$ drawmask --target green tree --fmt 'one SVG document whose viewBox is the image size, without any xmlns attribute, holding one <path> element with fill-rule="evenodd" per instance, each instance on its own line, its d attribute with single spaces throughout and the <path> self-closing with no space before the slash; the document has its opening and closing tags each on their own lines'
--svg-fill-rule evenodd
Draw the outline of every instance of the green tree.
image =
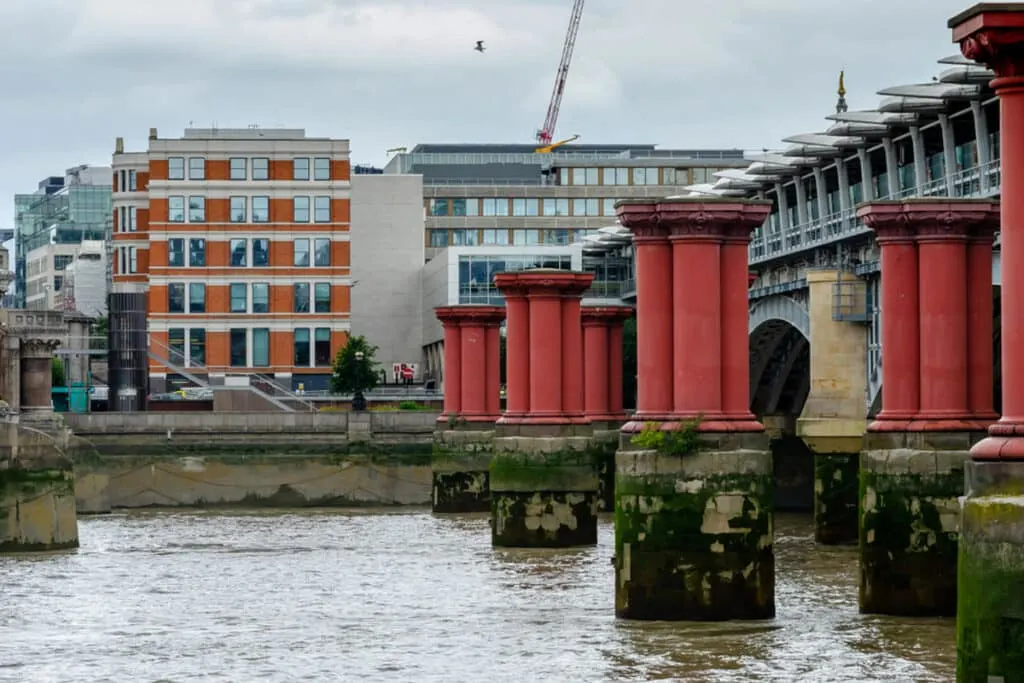
<svg viewBox="0 0 1024 683">
<path fill-rule="evenodd" d="M 636 381 L 637 367 L 637 330 L 636 317 L 631 317 L 624 322 L 623 333 L 623 404 L 625 408 L 633 410 L 636 406 L 637 385 Z"/>
<path fill-rule="evenodd" d="M 369 391 L 376 387 L 380 380 L 379 363 L 374 360 L 378 347 L 369 344 L 363 336 L 357 335 L 349 338 L 345 346 L 339 350 L 332 366 L 332 376 L 330 380 L 330 389 L 333 394 L 352 394 Z M 357 353 L 362 353 L 362 359 L 357 358 Z"/>
<path fill-rule="evenodd" d="M 51 386 L 56 387 L 65 386 L 65 380 L 66 378 L 64 365 L 61 359 L 57 358 L 51 358 Z"/>
</svg>

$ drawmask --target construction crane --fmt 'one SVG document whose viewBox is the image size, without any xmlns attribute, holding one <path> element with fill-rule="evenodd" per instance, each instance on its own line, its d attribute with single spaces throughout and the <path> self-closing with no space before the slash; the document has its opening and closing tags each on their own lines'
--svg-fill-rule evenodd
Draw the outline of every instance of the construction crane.
<svg viewBox="0 0 1024 683">
<path fill-rule="evenodd" d="M 574 0 L 573 7 L 553 90 L 543 127 L 537 133 L 537 141 L 541 146 L 535 150 L 539 153 L 549 152 L 556 147 L 578 138 L 578 136 L 552 144 L 552 141 L 567 78 L 585 0 Z"/>
</svg>

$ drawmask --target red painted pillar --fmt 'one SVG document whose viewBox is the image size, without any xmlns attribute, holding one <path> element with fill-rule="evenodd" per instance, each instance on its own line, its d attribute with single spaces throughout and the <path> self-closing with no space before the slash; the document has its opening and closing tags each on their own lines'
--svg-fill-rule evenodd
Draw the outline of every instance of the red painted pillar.
<svg viewBox="0 0 1024 683">
<path fill-rule="evenodd" d="M 968 408 L 972 420 L 983 424 L 996 421 L 999 416 L 994 410 L 994 392 L 993 379 L 994 357 L 993 343 L 994 333 L 994 316 L 992 270 L 994 235 L 999 225 L 993 220 L 990 224 L 977 224 L 971 232 L 967 248 L 967 277 L 968 373 Z"/>
<path fill-rule="evenodd" d="M 967 389 L 968 358 L 967 353 L 967 227 L 961 223 L 942 223 L 939 217 L 940 221 L 920 223 L 918 229 L 920 352 L 920 406 L 916 421 L 966 420 L 968 416 Z M 955 220 L 955 213 L 947 215 Z"/>
<path fill-rule="evenodd" d="M 657 200 L 641 200 L 617 206 L 619 222 L 633 232 L 637 289 L 637 409 L 633 419 L 639 421 L 669 419 L 673 411 L 674 402 L 673 279 L 673 249 L 669 242 L 667 229 L 657 222 Z"/>
<path fill-rule="evenodd" d="M 495 422 L 500 416 L 498 397 L 498 378 L 500 351 L 496 335 L 505 316 L 504 307 L 477 305 L 462 305 L 436 308 L 435 313 L 445 329 L 444 352 L 444 411 L 437 421 L 446 423 L 452 415 L 468 422 Z"/>
<path fill-rule="evenodd" d="M 504 290 L 507 314 L 506 337 L 506 409 L 504 416 L 509 417 L 525 416 L 529 411 L 530 381 L 529 303 L 524 290 L 512 286 Z"/>
<path fill-rule="evenodd" d="M 1024 317 L 1019 314 L 1024 308 L 1024 234 L 1020 231 L 1024 217 L 1024 195 L 1014 190 L 1024 184 L 1024 25 L 1024 14 L 1012 5 L 1006 5 L 1006 11 L 998 11 L 997 6 L 950 20 L 954 42 L 959 42 L 962 53 L 969 59 L 983 63 L 995 72 L 996 78 L 990 84 L 999 98 L 1001 183 L 1008 191 L 1001 193 L 1001 256 L 1002 394 L 1002 417 L 989 428 L 989 437 L 976 444 L 971 452 L 974 460 L 1024 460 L 1024 382 L 1020 381 L 1024 374 Z"/>
<path fill-rule="evenodd" d="M 668 297 L 667 286 L 671 284 L 672 320 L 667 326 L 672 332 L 673 411 L 669 416 L 648 416 L 642 402 L 633 420 L 622 428 L 625 432 L 638 431 L 651 418 L 671 422 L 703 416 L 703 431 L 763 431 L 763 426 L 749 413 L 749 364 L 747 291 L 749 287 L 746 246 L 750 233 L 764 222 L 772 205 L 769 201 L 689 198 L 619 205 L 620 222 L 633 230 L 637 253 L 638 299 L 638 340 L 639 396 L 652 396 L 645 384 L 658 376 L 649 365 L 650 353 L 647 312 L 661 307 Z M 640 258 L 643 247 L 662 234 L 667 234 L 672 244 L 671 276 L 641 288 L 646 264 Z"/>
<path fill-rule="evenodd" d="M 593 274 L 547 269 L 525 271 L 500 273 L 494 277 L 495 286 L 504 293 L 508 307 L 507 354 L 509 358 L 507 400 L 509 408 L 498 424 L 562 424 L 587 422 L 582 413 L 582 377 L 580 299 L 593 280 Z M 514 386 L 512 380 L 513 356 L 517 372 L 525 370 L 526 382 L 521 376 Z M 519 392 L 528 393 L 528 401 L 524 401 Z M 526 403 L 525 411 L 512 410 Z M 518 304 L 520 299 L 528 305 Z"/>
<path fill-rule="evenodd" d="M 919 276 L 916 231 L 902 219 L 901 205 L 897 202 L 876 202 L 858 209 L 858 215 L 867 227 L 874 231 L 881 251 L 881 334 L 883 361 L 882 366 L 882 408 L 875 421 L 868 427 L 869 431 L 899 431 L 907 428 L 918 412 L 920 403 L 919 318 Z"/>
<path fill-rule="evenodd" d="M 991 321 L 991 245 L 987 254 L 987 264 L 981 262 L 985 248 L 968 245 L 974 234 L 990 234 L 998 222 L 998 205 L 990 200 L 954 199 L 922 199 L 918 200 L 875 202 L 857 210 L 867 226 L 876 231 L 882 254 L 882 410 L 868 431 L 965 431 L 980 429 L 991 418 L 976 410 L 975 405 L 991 407 L 991 401 L 979 403 L 973 396 L 987 385 L 991 394 L 991 380 L 972 377 L 992 377 L 991 353 L 978 350 L 981 344 L 992 345 L 991 322 L 976 329 L 969 323 L 987 312 Z M 987 288 L 979 281 L 983 270 L 989 282 Z"/>
<path fill-rule="evenodd" d="M 584 375 L 585 398 L 584 413 L 590 421 L 619 421 L 624 419 L 622 392 L 623 388 L 623 345 L 622 324 L 633 312 L 631 308 L 622 306 L 588 306 L 582 308 Z"/>
</svg>

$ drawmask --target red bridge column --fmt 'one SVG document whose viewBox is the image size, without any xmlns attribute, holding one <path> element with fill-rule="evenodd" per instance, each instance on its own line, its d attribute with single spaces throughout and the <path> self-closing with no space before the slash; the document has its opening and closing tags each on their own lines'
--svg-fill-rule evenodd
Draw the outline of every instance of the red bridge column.
<svg viewBox="0 0 1024 683">
<path fill-rule="evenodd" d="M 1000 127 L 1001 204 L 1002 418 L 989 427 L 989 436 L 974 445 L 965 468 L 965 495 L 960 516 L 959 561 L 957 568 L 957 682 L 1009 680 L 1020 670 L 1020 641 L 1008 636 L 1014 607 L 1024 573 L 1024 544 L 1021 534 L 1024 506 L 1020 495 L 1024 485 L 1024 282 L 1024 184 L 1024 6 L 1018 3 L 981 3 L 951 19 L 948 24 L 965 57 L 984 64 L 996 73 L 990 84 L 999 99 Z M 970 319 L 984 316 L 981 292 L 969 291 L 968 299 L 977 306 Z M 970 390 L 976 406 L 983 398 L 984 386 L 979 382 Z M 977 348 L 971 351 L 972 365 L 980 365 L 984 350 Z M 981 290 L 981 253 L 972 277 Z M 984 326 L 977 332 L 978 344 L 986 343 Z M 980 168 L 978 173 L 993 173 L 994 169 Z M 990 182 L 999 176 L 989 175 Z"/>
<path fill-rule="evenodd" d="M 633 316 L 633 308 L 623 306 L 587 306 L 582 308 L 584 375 L 585 400 L 583 413 L 593 422 L 618 422 L 625 419 L 622 396 L 623 382 L 623 363 L 622 328 L 624 321 Z"/>
<path fill-rule="evenodd" d="M 496 409 L 499 387 L 494 381 L 493 375 L 500 362 L 500 338 L 495 337 L 506 314 L 503 307 L 476 305 L 461 305 L 435 308 L 435 314 L 442 323 L 445 332 L 444 347 L 445 368 L 444 385 L 444 413 L 438 418 L 438 422 L 448 422 L 452 417 L 467 422 L 494 422 L 501 416 Z"/>
<path fill-rule="evenodd" d="M 632 619 L 701 621 L 770 618 L 775 615 L 772 530 L 774 476 L 767 434 L 749 410 L 748 271 L 747 249 L 751 232 L 766 221 L 772 202 L 700 197 L 648 202 L 619 202 L 620 223 L 634 230 L 637 255 L 638 393 L 646 399 L 673 400 L 670 413 L 640 411 L 623 427 L 615 465 L 616 552 L 615 614 Z M 671 242 L 671 264 L 663 257 L 640 257 L 666 238 Z M 670 377 L 673 391 L 666 396 L 651 391 L 651 382 L 659 383 Z M 679 515 L 678 509 L 716 510 L 713 523 L 707 515 Z M 652 362 L 652 346 L 660 354 L 671 348 L 667 361 L 659 355 L 660 368 Z M 697 439 L 683 423 L 696 420 Z M 657 317 L 670 304 L 670 319 Z M 651 345 L 652 326 L 658 343 Z"/>
</svg>

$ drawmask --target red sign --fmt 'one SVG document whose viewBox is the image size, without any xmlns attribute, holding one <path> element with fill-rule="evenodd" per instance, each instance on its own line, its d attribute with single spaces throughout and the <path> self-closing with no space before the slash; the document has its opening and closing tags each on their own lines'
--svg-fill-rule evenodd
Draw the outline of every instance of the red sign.
<svg viewBox="0 0 1024 683">
<path fill-rule="evenodd" d="M 405 366 L 402 370 L 402 375 L 403 379 L 411 380 L 414 378 L 414 374 L 413 369 Z"/>
</svg>

